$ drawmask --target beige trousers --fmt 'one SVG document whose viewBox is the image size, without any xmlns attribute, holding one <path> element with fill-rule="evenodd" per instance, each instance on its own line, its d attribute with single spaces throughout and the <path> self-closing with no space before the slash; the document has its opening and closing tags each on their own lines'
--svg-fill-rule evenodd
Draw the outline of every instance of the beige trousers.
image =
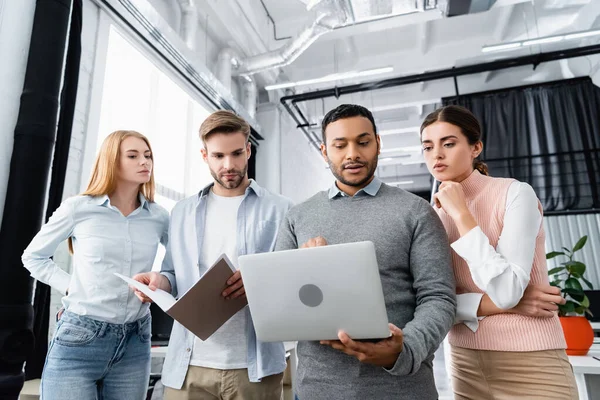
<svg viewBox="0 0 600 400">
<path fill-rule="evenodd" d="M 527 352 L 509 352 L 474 350 L 451 346 L 451 372 L 453 388 L 456 400 L 512 400 L 517 399 L 538 400 L 575 400 L 579 398 L 576 384 L 571 365 L 564 350 L 551 350 Z"/>
<path fill-rule="evenodd" d="M 253 383 L 249 381 L 247 369 L 221 370 L 194 366 L 190 365 L 182 388 L 178 390 L 165 386 L 164 400 L 281 400 L 283 391 L 283 373 L 263 378 L 260 383 Z"/>
</svg>

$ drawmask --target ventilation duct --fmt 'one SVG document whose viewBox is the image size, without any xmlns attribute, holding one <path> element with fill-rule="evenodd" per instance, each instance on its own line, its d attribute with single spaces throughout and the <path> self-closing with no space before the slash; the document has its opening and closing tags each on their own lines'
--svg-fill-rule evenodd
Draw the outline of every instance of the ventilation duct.
<svg viewBox="0 0 600 400">
<path fill-rule="evenodd" d="M 250 75 L 267 70 L 284 66 L 291 63 L 322 35 L 332 30 L 345 24 L 351 17 L 351 12 L 345 5 L 347 0 L 322 0 L 313 7 L 316 16 L 311 23 L 304 28 L 300 34 L 289 40 L 287 44 L 274 51 L 250 57 L 240 61 L 240 64 L 233 74 L 240 75 Z"/>
<path fill-rule="evenodd" d="M 195 4 L 194 0 L 178 0 L 181 11 L 180 35 L 190 49 L 195 50 L 196 48 L 196 42 L 198 22 L 198 10 Z"/>
<path fill-rule="evenodd" d="M 240 60 L 237 68 L 232 72 L 236 75 L 249 75 L 271 69 L 285 66 L 291 63 L 322 35 L 336 29 L 359 23 L 367 22 L 417 12 L 432 10 L 437 6 L 437 0 L 318 0 L 306 0 L 307 8 L 315 14 L 313 21 L 303 29 L 301 33 L 294 37 L 285 45 L 277 50 Z"/>
</svg>

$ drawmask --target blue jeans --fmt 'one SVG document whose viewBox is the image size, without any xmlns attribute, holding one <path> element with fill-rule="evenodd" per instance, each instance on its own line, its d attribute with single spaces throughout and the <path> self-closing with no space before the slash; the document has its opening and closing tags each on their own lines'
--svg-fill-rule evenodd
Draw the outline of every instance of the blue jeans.
<svg viewBox="0 0 600 400">
<path fill-rule="evenodd" d="M 151 354 L 151 319 L 150 314 L 134 322 L 125 324 L 112 324 L 96 320 L 65 311 L 57 324 L 55 334 L 50 344 L 43 373 L 40 391 L 42 400 L 115 400 L 119 399 L 136 400 L 145 400 L 149 381 Z"/>
</svg>

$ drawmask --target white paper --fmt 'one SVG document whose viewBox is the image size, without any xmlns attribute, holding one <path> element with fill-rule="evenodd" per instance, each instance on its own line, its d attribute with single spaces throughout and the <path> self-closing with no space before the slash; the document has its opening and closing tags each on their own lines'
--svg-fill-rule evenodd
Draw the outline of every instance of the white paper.
<svg viewBox="0 0 600 400">
<path fill-rule="evenodd" d="M 163 311 L 167 311 L 176 303 L 176 299 L 169 293 L 161 289 L 152 290 L 146 285 L 142 283 L 127 277 L 118 273 L 113 274 L 122 279 L 130 285 L 134 287 L 140 291 L 153 300 Z"/>
</svg>

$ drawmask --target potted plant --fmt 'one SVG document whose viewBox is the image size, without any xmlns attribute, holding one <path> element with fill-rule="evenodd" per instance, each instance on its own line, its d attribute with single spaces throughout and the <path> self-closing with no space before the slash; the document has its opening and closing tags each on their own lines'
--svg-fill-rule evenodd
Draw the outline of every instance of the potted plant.
<svg viewBox="0 0 600 400">
<path fill-rule="evenodd" d="M 549 271 L 552 286 L 560 287 L 562 295 L 566 300 L 565 305 L 559 305 L 559 318 L 564 332 L 567 345 L 567 355 L 586 355 L 593 342 L 594 334 L 591 325 L 584 315 L 586 313 L 590 314 L 588 297 L 584 293 L 582 282 L 592 291 L 593 286 L 584 276 L 586 265 L 579 261 L 574 260 L 575 253 L 583 248 L 587 241 L 587 236 L 582 236 L 571 250 L 563 247 L 561 251 L 552 251 L 546 255 L 546 259 L 552 259 L 560 256 L 568 259 Z"/>
</svg>

